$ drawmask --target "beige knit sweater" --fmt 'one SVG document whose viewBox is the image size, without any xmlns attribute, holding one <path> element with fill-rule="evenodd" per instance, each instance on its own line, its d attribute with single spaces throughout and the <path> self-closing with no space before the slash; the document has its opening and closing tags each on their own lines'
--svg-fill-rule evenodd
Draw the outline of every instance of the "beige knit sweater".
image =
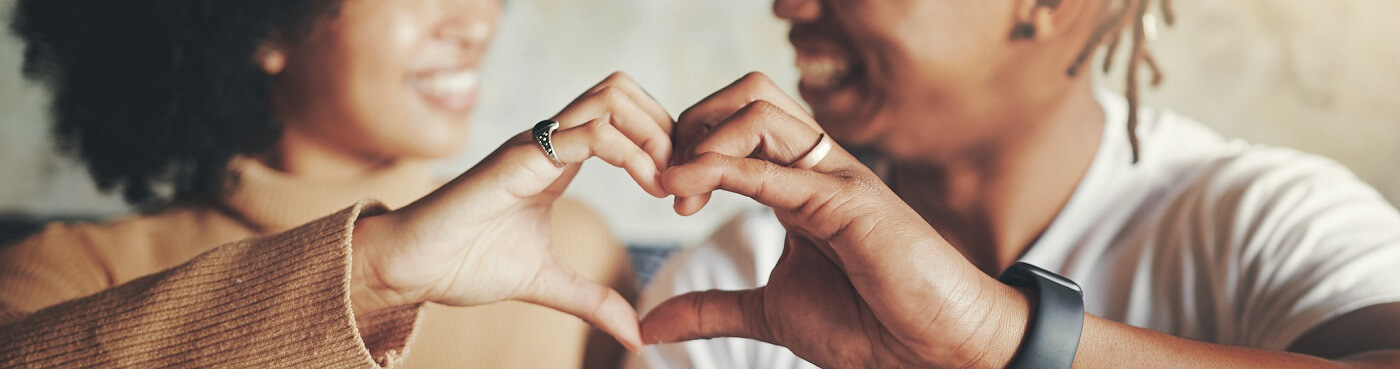
<svg viewBox="0 0 1400 369">
<path fill-rule="evenodd" d="M 542 368 L 610 365 L 618 347 L 576 318 L 544 308 L 512 302 L 469 308 L 452 308 L 431 304 L 407 307 L 359 319 L 369 335 L 361 336 L 348 301 L 351 236 L 354 220 L 409 203 L 438 185 L 423 162 L 399 165 L 349 181 L 313 181 L 288 177 L 250 160 L 235 161 L 232 189 L 217 201 L 179 203 L 157 213 L 96 225 L 50 225 L 34 237 L 0 250 L 0 367 L 275 367 Z M 556 253 L 581 274 L 629 293 L 631 283 L 626 257 L 598 218 L 576 202 L 560 201 L 554 216 Z M 362 198 L 384 199 L 385 206 Z"/>
</svg>

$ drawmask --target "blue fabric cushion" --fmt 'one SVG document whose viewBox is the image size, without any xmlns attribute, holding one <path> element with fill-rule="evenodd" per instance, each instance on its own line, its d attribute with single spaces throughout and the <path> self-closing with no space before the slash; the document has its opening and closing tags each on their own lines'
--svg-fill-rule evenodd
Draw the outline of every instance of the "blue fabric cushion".
<svg viewBox="0 0 1400 369">
<path fill-rule="evenodd" d="M 634 244 L 628 246 L 629 254 L 640 285 L 644 287 L 649 283 L 663 265 L 679 248 L 674 245 L 654 245 Z"/>
</svg>

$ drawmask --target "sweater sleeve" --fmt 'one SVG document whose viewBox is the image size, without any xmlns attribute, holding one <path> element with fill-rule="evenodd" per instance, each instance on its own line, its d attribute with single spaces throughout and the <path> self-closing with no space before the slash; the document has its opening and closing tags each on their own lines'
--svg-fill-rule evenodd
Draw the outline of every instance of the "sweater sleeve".
<svg viewBox="0 0 1400 369">
<path fill-rule="evenodd" d="M 7 305 L 0 305 L 0 367 L 267 367 L 368 368 L 398 364 L 417 323 L 421 306 L 415 305 L 384 311 L 357 319 L 350 307 L 351 237 L 355 220 L 387 211 L 377 202 L 362 202 L 354 206 L 283 233 L 222 245 L 174 268 L 116 286 L 86 297 L 64 302 L 27 314 Z"/>
</svg>

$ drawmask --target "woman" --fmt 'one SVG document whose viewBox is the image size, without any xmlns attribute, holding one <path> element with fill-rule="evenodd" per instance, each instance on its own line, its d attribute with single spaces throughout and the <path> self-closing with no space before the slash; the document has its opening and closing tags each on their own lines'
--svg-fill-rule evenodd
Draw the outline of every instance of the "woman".
<svg viewBox="0 0 1400 369">
<path fill-rule="evenodd" d="M 1135 74 L 1152 66 L 1143 48 L 1155 13 L 1170 21 L 1170 1 L 1023 0 L 1007 1 L 878 1 L 776 0 L 774 13 L 792 23 L 790 38 L 798 53 L 802 95 L 814 110 L 811 117 L 763 76 L 748 76 L 682 114 L 675 128 L 676 165 L 663 174 L 664 187 L 680 198 L 675 210 L 693 214 L 715 188 L 739 192 L 772 207 L 771 213 L 754 212 L 722 228 L 710 242 L 676 257 L 644 292 L 642 334 L 649 343 L 733 336 L 753 339 L 692 341 L 648 351 L 638 366 L 695 368 L 870 367 L 1032 367 L 1055 368 L 1240 367 L 1299 368 L 1400 366 L 1400 218 L 1400 212 L 1338 164 L 1312 155 L 1224 139 L 1200 124 L 1164 110 L 1137 109 Z M 1082 286 L 1082 307 L 1059 320 L 1042 320 L 1047 289 L 1014 288 L 995 279 L 1019 260 L 1059 273 Z M 1123 29 L 1130 46 L 1128 99 L 1095 89 L 1085 61 Z M 873 171 L 839 148 L 816 160 L 826 134 L 863 154 Z M 1066 329 L 1031 329 L 1080 320 Z M 1039 350 L 1047 344 L 1066 344 L 1067 350 Z"/>
<path fill-rule="evenodd" d="M 500 18 L 499 0 L 393 1 L 357 0 L 19 1 L 15 11 L 14 31 L 27 43 L 25 72 L 54 90 L 53 109 L 58 135 L 88 166 L 102 189 L 120 189 L 133 204 L 162 205 L 157 212 L 101 224 L 51 225 L 39 234 L 0 252 L 0 366 L 257 366 L 339 367 L 395 364 L 410 349 L 406 367 L 547 367 L 610 366 L 621 350 L 617 343 L 564 313 L 516 302 L 466 309 L 452 308 L 516 299 L 580 316 L 632 347 L 637 346 L 635 315 L 623 297 L 631 283 L 625 255 L 597 217 L 577 202 L 556 200 L 583 160 L 594 155 L 630 171 L 651 194 L 661 195 L 654 176 L 669 151 L 669 115 L 624 75 L 609 77 L 552 118 L 563 125 L 553 138 L 555 154 L 569 166 L 557 168 L 526 132 L 468 172 L 445 186 L 430 175 L 426 161 L 458 152 L 465 142 L 468 119 L 476 104 L 479 63 Z"/>
</svg>

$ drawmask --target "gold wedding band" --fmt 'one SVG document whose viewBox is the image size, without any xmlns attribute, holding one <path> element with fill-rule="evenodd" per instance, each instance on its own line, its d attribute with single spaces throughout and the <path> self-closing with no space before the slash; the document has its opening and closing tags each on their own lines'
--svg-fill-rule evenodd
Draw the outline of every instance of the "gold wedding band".
<svg viewBox="0 0 1400 369">
<path fill-rule="evenodd" d="M 832 141 L 824 132 L 820 136 L 816 145 L 802 157 L 792 164 L 790 167 L 803 170 L 810 169 L 821 163 L 824 158 L 829 154 L 833 146 Z"/>
</svg>

